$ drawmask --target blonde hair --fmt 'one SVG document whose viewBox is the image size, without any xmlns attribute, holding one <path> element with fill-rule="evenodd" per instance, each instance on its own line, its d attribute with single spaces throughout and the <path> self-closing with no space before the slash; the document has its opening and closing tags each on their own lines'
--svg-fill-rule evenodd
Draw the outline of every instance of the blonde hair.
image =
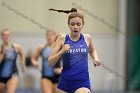
<svg viewBox="0 0 140 93">
<path fill-rule="evenodd" d="M 52 11 L 56 11 L 60 13 L 64 13 L 68 14 L 71 13 L 68 17 L 68 25 L 70 21 L 70 19 L 77 17 L 81 18 L 84 25 L 84 15 L 83 15 L 80 13 L 78 13 L 76 8 L 71 8 L 71 10 L 65 10 L 51 9 L 48 10 Z"/>
<path fill-rule="evenodd" d="M 3 34 L 3 33 L 7 31 L 10 32 L 10 29 L 8 28 L 6 28 L 2 30 L 1 33 L 1 37 Z"/>
<path fill-rule="evenodd" d="M 57 34 L 54 30 L 50 29 L 47 31 L 45 32 L 48 33 L 53 33 L 55 36 Z"/>
<path fill-rule="evenodd" d="M 49 29 L 46 33 L 51 33 L 56 36 L 55 41 L 56 41 L 59 36 L 60 35 L 56 33 L 53 29 Z"/>
<path fill-rule="evenodd" d="M 78 18 L 82 19 L 83 25 L 84 23 L 84 15 L 83 15 L 80 13 L 76 12 L 72 12 L 68 17 L 68 25 L 70 21 L 70 19 L 78 17 Z"/>
</svg>

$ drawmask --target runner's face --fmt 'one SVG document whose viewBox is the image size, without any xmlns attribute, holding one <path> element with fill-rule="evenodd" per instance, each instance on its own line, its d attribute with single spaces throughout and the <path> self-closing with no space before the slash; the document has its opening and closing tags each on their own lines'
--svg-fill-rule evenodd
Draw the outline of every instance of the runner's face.
<svg viewBox="0 0 140 93">
<path fill-rule="evenodd" d="M 51 44 L 55 42 L 56 36 L 53 32 L 47 32 L 46 37 L 48 43 Z"/>
<path fill-rule="evenodd" d="M 4 31 L 1 36 L 2 36 L 2 39 L 4 43 L 9 43 L 11 39 L 11 33 L 8 31 Z"/>
<path fill-rule="evenodd" d="M 75 36 L 76 34 L 76 36 L 79 35 L 83 27 L 83 22 L 81 18 L 77 17 L 73 18 L 71 18 L 69 22 L 69 26 L 71 33 L 71 34 Z"/>
</svg>

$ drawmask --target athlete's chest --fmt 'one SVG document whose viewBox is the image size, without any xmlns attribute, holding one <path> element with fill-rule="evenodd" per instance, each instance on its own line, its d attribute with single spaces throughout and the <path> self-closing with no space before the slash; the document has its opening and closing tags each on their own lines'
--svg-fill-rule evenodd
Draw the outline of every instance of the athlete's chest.
<svg viewBox="0 0 140 93">
<path fill-rule="evenodd" d="M 87 54 L 88 52 L 88 48 L 85 42 L 81 40 L 81 41 L 74 43 L 76 42 L 69 42 L 68 44 L 70 45 L 70 49 L 64 53 L 71 54 Z"/>
<path fill-rule="evenodd" d="M 52 51 L 52 49 L 50 48 L 44 48 L 42 52 L 42 55 L 43 59 L 47 59 L 50 55 Z"/>
<path fill-rule="evenodd" d="M 5 58 L 11 60 L 17 59 L 16 58 L 17 55 L 14 49 L 12 48 L 10 49 L 8 49 L 5 54 Z"/>
</svg>

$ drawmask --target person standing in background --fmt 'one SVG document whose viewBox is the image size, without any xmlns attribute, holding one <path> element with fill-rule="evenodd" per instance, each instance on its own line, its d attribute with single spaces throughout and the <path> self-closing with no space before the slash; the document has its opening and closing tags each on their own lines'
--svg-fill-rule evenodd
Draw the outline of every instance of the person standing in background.
<svg viewBox="0 0 140 93">
<path fill-rule="evenodd" d="M 54 67 L 49 67 L 48 64 L 48 58 L 50 55 L 52 51 L 52 49 L 54 46 L 54 44 L 58 36 L 57 35 L 54 31 L 50 30 L 46 32 L 46 36 L 47 44 L 43 44 L 38 47 L 35 53 L 32 58 L 32 64 L 36 67 L 38 68 L 39 66 L 37 62 L 37 61 L 39 58 L 40 55 L 42 58 L 42 77 L 41 81 L 42 91 L 44 93 L 58 93 L 57 90 L 57 84 L 59 80 L 60 74 L 62 69 L 61 64 L 61 59 L 60 59 L 56 62 L 58 63 L 53 66 Z"/>
<path fill-rule="evenodd" d="M 18 70 L 16 64 L 17 56 L 19 55 L 21 59 L 22 65 L 22 71 L 24 72 L 26 71 L 25 60 L 25 55 L 23 53 L 21 46 L 19 44 L 11 43 L 11 33 L 9 29 L 5 29 L 1 31 L 1 35 L 2 43 L 0 46 L 1 46 L 0 49 L 0 92 L 3 93 L 15 93 L 16 88 L 17 88 L 19 78 L 18 80 Z"/>
</svg>

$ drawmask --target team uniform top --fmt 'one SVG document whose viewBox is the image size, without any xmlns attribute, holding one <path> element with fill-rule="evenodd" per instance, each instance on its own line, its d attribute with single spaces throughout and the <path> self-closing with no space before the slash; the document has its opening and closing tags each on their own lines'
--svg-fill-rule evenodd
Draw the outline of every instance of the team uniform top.
<svg viewBox="0 0 140 93">
<path fill-rule="evenodd" d="M 51 77 L 54 75 L 53 70 L 53 68 L 49 67 L 48 64 L 48 58 L 50 55 L 52 51 L 52 49 L 48 47 L 47 48 L 47 44 L 42 50 L 41 52 L 42 60 L 43 61 L 42 64 L 42 76 L 46 76 Z"/>
<path fill-rule="evenodd" d="M 64 79 L 89 79 L 88 66 L 88 48 L 86 43 L 82 34 L 80 34 L 80 36 L 79 40 L 75 42 L 70 39 L 68 34 L 67 36 L 66 34 L 66 39 L 64 44 L 70 44 L 70 50 L 65 52 L 62 57 L 63 63 L 64 61 L 63 65 L 63 69 L 61 77 Z"/>
<path fill-rule="evenodd" d="M 17 68 L 16 64 L 17 54 L 13 45 L 12 46 L 12 47 L 6 51 L 6 54 L 5 52 L 4 57 L 0 65 L 0 78 L 8 78 L 12 76 L 12 74 L 17 73 Z"/>
<path fill-rule="evenodd" d="M 58 88 L 65 91 L 66 92 L 70 93 L 74 93 L 75 90 L 82 87 L 86 87 L 90 89 L 89 77 L 88 66 L 88 47 L 85 41 L 84 37 L 82 33 L 80 33 L 80 37 L 78 41 L 75 41 L 77 42 L 71 40 L 68 34 L 66 35 L 64 45 L 67 44 L 71 45 L 70 46 L 70 50 L 66 51 L 62 56 L 63 64 L 63 68 L 60 79 L 58 86 Z"/>
</svg>

